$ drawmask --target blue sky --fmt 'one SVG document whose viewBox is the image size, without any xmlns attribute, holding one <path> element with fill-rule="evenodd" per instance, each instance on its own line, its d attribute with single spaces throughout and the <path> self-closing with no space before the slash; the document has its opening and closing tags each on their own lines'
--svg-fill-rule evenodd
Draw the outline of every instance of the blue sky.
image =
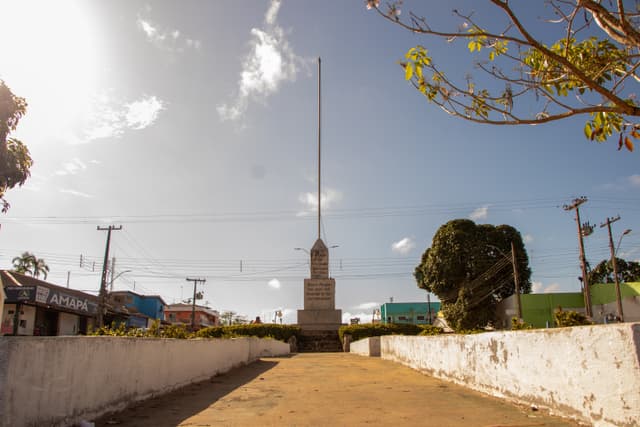
<svg viewBox="0 0 640 427">
<path fill-rule="evenodd" d="M 424 292 L 417 289 L 411 273 L 440 225 L 454 218 L 471 218 L 481 223 L 514 225 L 525 237 L 536 291 L 577 291 L 579 270 L 576 226 L 572 215 L 560 207 L 582 194 L 590 198 L 581 211 L 583 220 L 599 224 L 612 215 L 622 217 L 613 227 L 616 237 L 627 228 L 635 230 L 623 239 L 620 254 L 627 259 L 640 260 L 638 153 L 617 152 L 615 142 L 596 144 L 583 139 L 581 118 L 535 127 L 495 127 L 470 123 L 449 116 L 427 102 L 405 81 L 398 62 L 409 48 L 423 43 L 443 65 L 458 73 L 474 72 L 464 45 L 452 45 L 410 34 L 367 11 L 363 1 L 202 2 L 136 1 L 5 1 L 0 4 L 0 14 L 8 18 L 0 29 L 0 76 L 16 94 L 26 98 L 30 106 L 15 135 L 28 145 L 35 162 L 29 184 L 6 194 L 13 207 L 0 221 L 0 268 L 10 268 L 12 258 L 26 249 L 45 259 L 51 267 L 50 281 L 65 285 L 69 270 L 71 288 L 97 291 L 106 235 L 95 226 L 124 225 L 113 237 L 112 252 L 120 276 L 113 287 L 163 296 L 169 304 L 188 297 L 192 290 L 185 277 L 206 277 L 205 298 L 213 308 L 270 319 L 277 308 L 285 311 L 285 321 L 295 322 L 295 311 L 303 305 L 302 283 L 308 272 L 307 255 L 294 247 L 310 248 L 315 239 L 314 202 L 316 192 L 317 91 L 315 58 L 322 57 L 323 93 L 323 238 L 331 249 L 331 272 L 337 282 L 336 305 L 348 316 L 368 317 L 373 307 L 392 298 L 396 301 L 425 300 Z M 593 265 L 608 256 L 607 233 L 599 228 L 586 241 L 587 258 Z M 455 7 L 470 9 L 471 2 L 432 2 L 429 10 L 443 26 L 460 24 L 450 11 Z"/>
</svg>

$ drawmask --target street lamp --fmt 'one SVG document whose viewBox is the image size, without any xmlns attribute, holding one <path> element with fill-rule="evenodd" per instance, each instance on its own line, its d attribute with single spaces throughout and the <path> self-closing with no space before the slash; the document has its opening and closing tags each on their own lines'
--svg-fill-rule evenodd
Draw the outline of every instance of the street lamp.
<svg viewBox="0 0 640 427">
<path fill-rule="evenodd" d="M 310 255 L 310 253 L 307 249 L 300 247 L 296 247 L 293 249 L 299 251 L 303 251 L 307 254 Z"/>
<path fill-rule="evenodd" d="M 621 235 L 618 242 L 616 248 L 615 252 L 616 256 L 619 249 L 621 242 L 624 236 L 630 234 L 632 230 L 630 229 L 626 229 Z"/>
<path fill-rule="evenodd" d="M 124 270 L 116 275 L 116 276 L 111 278 L 110 284 L 110 288 L 109 292 L 113 292 L 113 285 L 116 279 L 120 277 L 122 275 L 129 272 L 131 272 L 134 270 Z"/>
</svg>

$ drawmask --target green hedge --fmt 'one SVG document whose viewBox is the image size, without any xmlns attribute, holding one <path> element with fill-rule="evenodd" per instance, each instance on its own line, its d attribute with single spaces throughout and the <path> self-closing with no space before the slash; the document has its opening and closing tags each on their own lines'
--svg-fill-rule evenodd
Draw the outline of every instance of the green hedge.
<svg viewBox="0 0 640 427">
<path fill-rule="evenodd" d="M 399 324 L 359 324 L 355 325 L 348 325 L 340 327 L 339 332 L 339 336 L 342 343 L 345 334 L 351 335 L 352 341 L 356 341 L 362 339 L 370 337 L 386 335 L 435 335 L 443 333 L 443 329 L 429 325 Z"/>
<path fill-rule="evenodd" d="M 300 336 L 300 327 L 289 325 L 265 324 L 253 324 L 210 327 L 201 329 L 194 333 L 188 331 L 186 325 L 172 325 L 160 328 L 157 323 L 153 325 L 148 329 L 133 328 L 128 329 L 122 324 L 116 325 L 115 323 L 108 327 L 103 327 L 90 332 L 89 335 L 141 337 L 188 339 L 197 338 L 229 338 L 241 336 L 251 336 L 261 338 L 267 337 L 282 341 L 287 342 L 291 336 Z"/>
<path fill-rule="evenodd" d="M 247 324 L 245 325 L 237 325 L 213 327 L 201 329 L 195 333 L 196 337 L 205 338 L 233 337 L 236 336 L 250 336 L 262 338 L 268 337 L 282 341 L 287 342 L 291 336 L 300 336 L 300 327 L 289 325 L 267 324 Z"/>
</svg>

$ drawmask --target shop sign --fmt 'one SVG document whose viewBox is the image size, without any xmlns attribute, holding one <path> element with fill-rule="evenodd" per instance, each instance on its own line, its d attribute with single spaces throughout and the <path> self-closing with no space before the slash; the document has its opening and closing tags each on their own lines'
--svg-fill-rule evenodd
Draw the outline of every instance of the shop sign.
<svg viewBox="0 0 640 427">
<path fill-rule="evenodd" d="M 94 303 L 85 298 L 80 298 L 76 296 L 70 295 L 63 292 L 54 290 L 41 286 L 37 286 L 36 297 L 37 302 L 59 307 L 73 310 L 88 314 L 97 314 L 97 304 Z"/>
<path fill-rule="evenodd" d="M 83 314 L 92 315 L 97 314 L 97 303 L 90 300 L 52 289 L 42 286 L 11 286 L 5 287 L 6 301 L 9 303 L 26 303 L 33 302 L 54 307 L 72 310 Z"/>
<path fill-rule="evenodd" d="M 9 286 L 4 288 L 7 302 L 13 303 L 18 302 L 30 302 L 34 300 L 35 290 L 36 292 L 36 287 L 32 286 Z"/>
</svg>

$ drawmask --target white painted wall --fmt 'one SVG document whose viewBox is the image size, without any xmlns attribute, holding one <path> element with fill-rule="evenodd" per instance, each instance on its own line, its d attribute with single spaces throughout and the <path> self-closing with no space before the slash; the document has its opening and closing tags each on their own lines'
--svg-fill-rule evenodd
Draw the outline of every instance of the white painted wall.
<svg viewBox="0 0 640 427">
<path fill-rule="evenodd" d="M 350 343 L 350 353 L 352 353 L 364 356 L 379 357 L 380 355 L 380 337 L 370 337 Z"/>
<path fill-rule="evenodd" d="M 25 305 L 20 305 L 20 314 L 19 321 L 23 326 L 18 326 L 18 335 L 33 335 L 36 313 L 36 307 Z M 2 330 L 7 330 L 3 333 L 9 334 L 13 334 L 13 329 L 14 313 L 16 308 L 16 304 L 4 304 L 2 315 L 2 323 L 3 327 Z"/>
<path fill-rule="evenodd" d="M 62 336 L 67 335 L 77 335 L 79 328 L 79 321 L 80 319 L 78 315 L 63 312 L 59 312 L 58 323 L 58 335 Z"/>
<path fill-rule="evenodd" d="M 57 426 L 71 425 L 83 419 L 89 420 L 107 412 L 121 409 L 135 401 L 164 393 L 188 384 L 209 378 L 237 366 L 249 363 L 263 356 L 289 355 L 289 345 L 280 341 L 254 338 L 195 340 L 151 339 L 112 337 L 3 337 L 0 341 L 0 426 L 46 425 Z"/>
<path fill-rule="evenodd" d="M 550 409 L 554 413 L 599 426 L 640 426 L 640 323 L 631 323 L 523 331 L 506 331 L 478 334 L 417 337 L 411 336 L 381 336 L 381 358 L 402 363 L 436 377 L 451 381 L 485 393 L 525 404 L 533 404 Z"/>
</svg>

